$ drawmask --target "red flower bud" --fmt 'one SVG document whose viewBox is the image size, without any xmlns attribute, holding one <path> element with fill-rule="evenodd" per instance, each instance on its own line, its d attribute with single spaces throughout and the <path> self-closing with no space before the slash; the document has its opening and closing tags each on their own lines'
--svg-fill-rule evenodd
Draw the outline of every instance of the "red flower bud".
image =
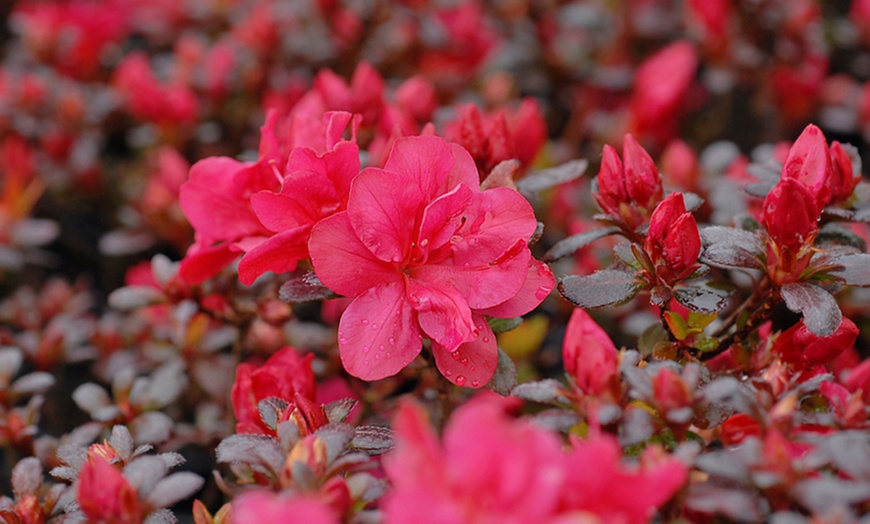
<svg viewBox="0 0 870 524">
<path fill-rule="evenodd" d="M 827 337 L 818 336 L 809 331 L 802 321 L 782 333 L 773 344 L 772 351 L 778 354 L 784 362 L 804 368 L 812 367 L 824 364 L 836 358 L 839 354 L 853 346 L 859 333 L 857 326 L 849 319 L 844 317 L 836 331 Z"/>
<path fill-rule="evenodd" d="M 77 496 L 78 503 L 89 522 L 122 523 L 132 524 L 141 522 L 144 516 L 142 507 L 136 491 L 123 476 L 121 472 L 100 456 L 96 455 L 91 455 L 80 472 Z"/>
<path fill-rule="evenodd" d="M 602 162 L 598 177 L 598 192 L 594 196 L 605 213 L 620 218 L 633 230 L 645 222 L 652 210 L 661 199 L 663 191 L 661 177 L 652 159 L 632 135 L 628 134 L 625 138 L 623 149 L 624 164 L 612 147 L 607 144 L 604 148 Z"/>
<path fill-rule="evenodd" d="M 824 135 L 820 129 L 814 125 L 810 124 L 804 130 L 792 146 L 783 166 L 781 176 L 783 180 L 790 178 L 801 182 L 814 195 L 817 208 L 819 213 L 831 200 L 832 191 L 831 187 L 833 171 L 829 149 Z"/>
<path fill-rule="evenodd" d="M 701 247 L 699 231 L 693 215 L 686 210 L 682 193 L 673 193 L 663 200 L 655 209 L 650 219 L 650 226 L 646 239 L 645 248 L 656 269 L 657 275 L 669 285 L 690 275 L 700 266 L 697 262 Z"/>
<path fill-rule="evenodd" d="M 605 331 L 581 308 L 575 308 L 568 323 L 563 343 L 563 358 L 565 370 L 574 380 L 577 385 L 586 395 L 597 395 L 607 390 L 618 372 L 617 355 L 617 350 L 614 344 Z"/>
<path fill-rule="evenodd" d="M 832 191 L 831 200 L 835 202 L 845 200 L 851 196 L 861 177 L 860 172 L 856 173 L 853 168 L 852 158 L 846 148 L 839 141 L 834 141 L 830 147 L 830 153 L 832 164 L 831 191 Z"/>
<path fill-rule="evenodd" d="M 762 217 L 762 222 L 774 243 L 781 248 L 796 250 L 803 246 L 814 238 L 819 214 L 815 199 L 809 189 L 803 184 L 794 178 L 783 178 L 766 197 L 763 204 Z"/>
</svg>

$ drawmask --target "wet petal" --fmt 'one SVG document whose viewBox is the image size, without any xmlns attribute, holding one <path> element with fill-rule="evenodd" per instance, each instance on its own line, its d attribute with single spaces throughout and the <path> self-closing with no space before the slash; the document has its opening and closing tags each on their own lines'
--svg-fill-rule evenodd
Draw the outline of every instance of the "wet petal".
<svg viewBox="0 0 870 524">
<path fill-rule="evenodd" d="M 453 190 L 441 196 L 428 205 L 424 211 L 417 242 L 420 247 L 429 250 L 437 249 L 447 242 L 467 218 L 464 213 L 473 200 L 474 194 L 471 189 L 464 185 L 457 185 Z"/>
<path fill-rule="evenodd" d="M 438 343 L 433 342 L 432 349 L 436 364 L 439 370 L 448 380 L 456 385 L 477 388 L 485 386 L 495 374 L 498 360 L 498 352 L 495 337 L 489 326 L 481 315 L 474 315 L 474 323 L 478 334 L 473 340 L 463 343 L 453 351 L 449 351 Z"/>
<path fill-rule="evenodd" d="M 259 192 L 251 196 L 251 207 L 262 224 L 273 232 L 280 232 L 304 225 L 311 226 L 319 220 L 338 210 L 340 199 L 330 181 L 319 174 L 309 171 L 295 173 L 285 178 L 281 193 L 266 191 Z"/>
<path fill-rule="evenodd" d="M 316 274 L 325 285 L 334 291 L 345 296 L 354 297 L 377 285 L 400 281 L 400 275 L 395 269 L 378 260 L 358 238 L 352 228 L 346 212 L 342 212 L 321 221 L 312 229 L 308 248 Z"/>
<path fill-rule="evenodd" d="M 244 255 L 239 264 L 238 272 L 240 281 L 246 285 L 251 285 L 261 274 L 271 271 L 277 274 L 295 270 L 298 261 L 308 258 L 308 241 L 310 226 L 304 225 L 293 229 L 279 233 L 259 244 Z"/>
<path fill-rule="evenodd" d="M 421 190 L 430 200 L 450 190 L 458 184 L 464 184 L 471 188 L 479 188 L 479 176 L 473 160 L 468 152 L 456 144 L 452 144 L 439 137 L 431 136 L 414 136 L 397 139 L 384 167 L 386 171 L 403 174 L 412 178 Z"/>
<path fill-rule="evenodd" d="M 466 299 L 455 288 L 443 283 L 424 282 L 411 278 L 407 282 L 408 299 L 418 314 L 419 325 L 430 339 L 451 350 L 474 337 L 475 326 L 472 320 L 472 314 Z"/>
<path fill-rule="evenodd" d="M 345 368 L 350 374 L 365 380 L 375 380 L 394 375 L 410 363 L 420 353 L 422 346 L 422 339 L 415 312 L 406 298 L 403 284 L 396 282 L 370 288 L 355 299 L 348 307 L 344 313 L 339 324 L 339 347 L 341 359 Z"/>
<path fill-rule="evenodd" d="M 457 240 L 451 248 L 456 265 L 478 266 L 491 263 L 501 256 L 519 240 L 528 241 L 538 225 L 532 207 L 520 194 L 511 189 L 502 187 L 489 190 L 479 194 L 474 203 L 465 213 L 467 218 L 465 224 L 457 234 Z"/>
<path fill-rule="evenodd" d="M 240 255 L 239 250 L 230 244 L 222 244 L 210 247 L 203 247 L 195 245 L 190 248 L 179 266 L 179 276 L 186 282 L 193 285 L 199 284 L 214 276 L 231 263 Z"/>
<path fill-rule="evenodd" d="M 508 318 L 522 316 L 536 308 L 549 294 L 555 286 L 555 279 L 551 270 L 545 263 L 530 258 L 528 272 L 525 280 L 519 291 L 509 299 L 495 306 L 474 311 L 477 313 L 493 317 Z"/>
</svg>

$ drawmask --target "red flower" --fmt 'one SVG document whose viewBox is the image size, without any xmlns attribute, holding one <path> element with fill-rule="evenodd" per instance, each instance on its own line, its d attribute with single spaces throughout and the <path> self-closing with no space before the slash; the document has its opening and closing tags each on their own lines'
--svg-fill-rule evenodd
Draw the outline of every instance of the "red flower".
<svg viewBox="0 0 870 524">
<path fill-rule="evenodd" d="M 768 242 L 768 273 L 774 281 L 779 284 L 796 281 L 807 266 L 812 255 L 809 250 L 817 232 L 817 222 L 819 218 L 819 210 L 816 199 L 807 187 L 795 178 L 783 178 L 766 197 L 763 204 L 761 220 L 772 242 Z"/>
<path fill-rule="evenodd" d="M 262 490 L 250 490 L 244 492 L 232 501 L 232 515 L 229 523 L 236 524 L 282 524 L 289 520 L 314 524 L 338 524 L 342 521 L 333 508 L 321 501 L 297 495 L 279 494 Z"/>
<path fill-rule="evenodd" d="M 681 107 L 685 100 L 685 95 L 694 78 L 698 63 L 698 56 L 693 44 L 684 40 L 670 44 L 650 57 L 638 67 L 634 81 L 634 89 L 631 102 L 632 131 L 643 138 L 649 136 L 663 144 L 673 137 L 677 128 L 677 120 Z"/>
<path fill-rule="evenodd" d="M 90 454 L 80 473 L 77 492 L 77 500 L 81 510 L 90 522 L 112 524 L 139 524 L 145 515 L 137 492 L 128 482 L 119 470 L 99 455 Z"/>
<path fill-rule="evenodd" d="M 237 368 L 235 381 L 232 388 L 232 402 L 237 423 L 236 433 L 253 433 L 266 434 L 271 433 L 261 419 L 257 406 L 260 401 L 270 397 L 280 398 L 291 404 L 295 402 L 297 393 L 307 399 L 315 399 L 315 380 L 311 366 L 314 355 L 310 353 L 301 358 L 294 348 L 287 346 L 275 353 L 261 366 L 257 367 L 248 363 L 240 363 Z"/>
<path fill-rule="evenodd" d="M 653 263 L 658 277 L 670 285 L 691 275 L 700 266 L 697 262 L 701 247 L 700 235 L 694 216 L 686 210 L 682 193 L 673 193 L 659 203 L 650 218 L 650 224 L 645 243 L 645 249 Z"/>
<path fill-rule="evenodd" d="M 831 361 L 844 351 L 853 347 L 859 333 L 857 326 L 849 319 L 844 317 L 836 331 L 830 335 L 825 337 L 816 335 L 809 331 L 802 320 L 778 336 L 772 347 L 772 351 L 778 354 L 782 360 L 790 364 L 806 368 L 824 364 Z"/>
<path fill-rule="evenodd" d="M 832 193 L 832 178 L 833 172 L 830 151 L 823 133 L 817 126 L 810 124 L 804 130 L 791 147 L 782 169 L 781 176 L 782 181 L 789 178 L 799 181 L 814 195 L 819 213 L 831 201 Z"/>
<path fill-rule="evenodd" d="M 484 386 L 495 372 L 497 361 L 496 340 L 483 316 L 516 317 L 536 307 L 555 285 L 548 267 L 532 259 L 527 244 L 536 227 L 533 210 L 526 200 L 512 189 L 498 188 L 481 192 L 473 161 L 465 149 L 436 137 L 408 137 L 397 140 L 384 169 L 368 168 L 358 175 L 351 187 L 347 209 L 321 221 L 312 230 L 309 248 L 315 271 L 322 282 L 336 292 L 354 298 L 342 316 L 339 326 L 339 345 L 342 362 L 349 373 L 369 381 L 393 375 L 410 363 L 420 352 L 424 335 L 432 340 L 432 348 L 438 369 L 457 385 Z"/>
<path fill-rule="evenodd" d="M 663 194 L 661 177 L 651 157 L 631 134 L 627 134 L 623 146 L 624 165 L 613 147 L 604 145 L 602 164 L 597 178 L 598 192 L 593 195 L 604 212 L 621 220 L 632 230 L 645 223 L 652 211 L 661 199 Z"/>
<path fill-rule="evenodd" d="M 831 189 L 831 201 L 837 202 L 846 200 L 850 197 L 861 178 L 860 170 L 855 171 L 852 160 L 852 156 L 846 148 L 849 147 L 855 154 L 853 146 L 843 146 L 839 141 L 834 141 L 830 147 L 830 152 L 832 164 Z"/>
<path fill-rule="evenodd" d="M 568 323 L 563 343 L 562 353 L 565 369 L 583 393 L 590 395 L 597 395 L 607 390 L 618 375 L 617 349 L 608 335 L 582 308 L 575 308 Z"/>
</svg>

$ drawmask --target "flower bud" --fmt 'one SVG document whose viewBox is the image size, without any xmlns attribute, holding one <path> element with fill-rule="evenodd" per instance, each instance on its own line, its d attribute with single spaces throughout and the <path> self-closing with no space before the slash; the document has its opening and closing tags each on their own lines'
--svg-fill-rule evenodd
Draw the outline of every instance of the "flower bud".
<svg viewBox="0 0 870 524">
<path fill-rule="evenodd" d="M 796 250 L 814 238 L 819 214 L 815 199 L 810 191 L 804 184 L 793 178 L 783 178 L 766 197 L 763 204 L 762 217 L 762 222 L 774 243 L 781 248 Z"/>
<path fill-rule="evenodd" d="M 598 177 L 598 193 L 594 195 L 603 211 L 609 215 L 621 218 L 629 228 L 635 229 L 646 221 L 651 211 L 662 198 L 662 186 L 661 177 L 652 159 L 632 135 L 628 134 L 625 138 L 623 149 L 623 163 L 613 148 L 607 144 L 604 148 L 602 162 Z"/>
<path fill-rule="evenodd" d="M 802 367 L 811 367 L 824 364 L 836 358 L 839 354 L 853 346 L 859 333 L 857 326 L 849 319 L 844 317 L 836 331 L 827 337 L 823 337 L 810 332 L 802 321 L 782 333 L 773 344 L 772 351 L 778 354 L 782 360 L 790 364 Z"/>
<path fill-rule="evenodd" d="M 607 390 L 618 374 L 617 350 L 614 344 L 607 334 L 582 308 L 576 308 L 573 313 L 568 323 L 563 343 L 563 358 L 565 370 L 572 378 L 582 392 L 589 395 L 597 395 Z"/>
<path fill-rule="evenodd" d="M 143 509 L 136 491 L 123 476 L 121 472 L 100 456 L 92 454 L 80 472 L 77 494 L 77 500 L 82 512 L 90 522 L 138 523 L 142 521 L 143 516 Z"/>
<path fill-rule="evenodd" d="M 834 141 L 830 147 L 830 152 L 832 164 L 831 191 L 832 189 L 831 201 L 835 202 L 845 200 L 851 196 L 861 177 L 860 171 L 856 173 L 853 167 L 852 158 L 847 149 L 839 141 Z M 849 146 L 854 151 L 855 150 Z"/>
<path fill-rule="evenodd" d="M 700 265 L 696 262 L 702 248 L 698 227 L 693 215 L 686 210 L 682 193 L 673 193 L 666 198 L 656 207 L 650 219 L 650 227 L 646 238 L 645 249 L 653 263 L 658 277 L 670 285 L 691 275 Z"/>
<path fill-rule="evenodd" d="M 792 146 L 783 166 L 781 176 L 782 181 L 788 178 L 794 179 L 803 184 L 815 198 L 818 214 L 831 201 L 832 193 L 832 178 L 833 172 L 830 152 L 824 135 L 820 129 L 814 125 L 810 124 L 804 130 Z"/>
</svg>

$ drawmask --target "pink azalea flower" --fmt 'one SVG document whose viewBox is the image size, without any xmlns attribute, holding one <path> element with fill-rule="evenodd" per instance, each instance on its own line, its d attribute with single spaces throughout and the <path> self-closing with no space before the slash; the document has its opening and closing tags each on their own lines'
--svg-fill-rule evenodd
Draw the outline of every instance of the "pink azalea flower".
<svg viewBox="0 0 870 524">
<path fill-rule="evenodd" d="M 455 411 L 445 430 L 443 439 L 440 443 L 419 405 L 408 403 L 402 405 L 394 422 L 396 449 L 383 459 L 383 466 L 394 488 L 384 503 L 385 522 L 390 523 L 514 523 L 549 522 L 556 509 L 561 485 L 565 476 L 562 466 L 561 444 L 556 435 L 535 427 L 526 421 L 514 420 L 505 413 L 508 402 L 495 396 L 485 395 L 475 398 Z"/>
<path fill-rule="evenodd" d="M 314 524 L 339 524 L 341 520 L 334 510 L 323 502 L 317 500 L 289 494 L 277 494 L 262 490 L 251 490 L 241 494 L 232 501 L 232 516 L 229 523 L 236 524 L 281 524 L 290 521 Z"/>
<path fill-rule="evenodd" d="M 618 351 L 608 334 L 581 308 L 575 308 L 568 323 L 564 339 L 562 352 L 565 370 L 573 379 L 578 388 L 584 393 L 590 395 L 598 395 L 605 391 L 612 390 L 612 385 L 618 376 Z"/>
<path fill-rule="evenodd" d="M 408 137 L 397 140 L 384 168 L 367 168 L 352 182 L 346 210 L 320 221 L 312 230 L 309 250 L 318 278 L 335 292 L 354 298 L 342 316 L 339 326 L 339 349 L 344 366 L 351 374 L 370 381 L 393 375 L 410 363 L 421 352 L 423 336 L 430 339 L 437 367 L 453 383 L 481 388 L 495 373 L 497 362 L 496 340 L 483 315 L 511 318 L 534 309 L 554 287 L 553 275 L 545 265 L 532 259 L 527 243 L 537 226 L 533 211 L 525 199 L 512 189 L 498 188 L 481 192 L 473 159 L 463 148 L 436 137 Z"/>
</svg>

